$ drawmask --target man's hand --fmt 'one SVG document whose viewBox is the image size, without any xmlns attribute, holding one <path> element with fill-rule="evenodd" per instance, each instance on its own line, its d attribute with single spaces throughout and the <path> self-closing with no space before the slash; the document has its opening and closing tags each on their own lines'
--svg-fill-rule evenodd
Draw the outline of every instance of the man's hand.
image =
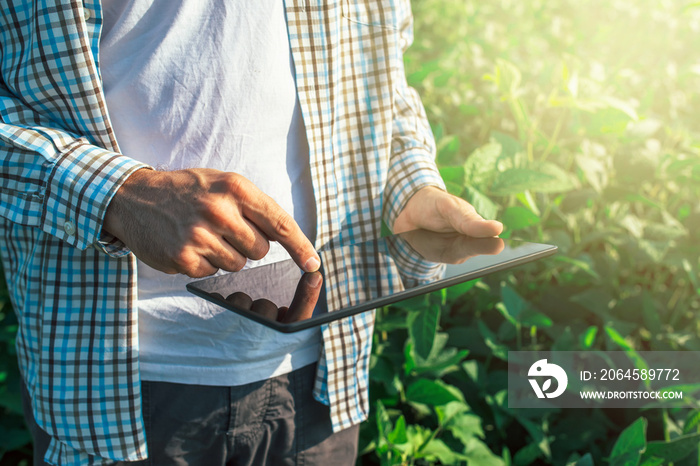
<svg viewBox="0 0 700 466">
<path fill-rule="evenodd" d="M 104 229 L 124 242 L 141 261 L 158 270 L 168 273 L 182 273 L 196 278 L 213 274 L 219 269 L 230 271 L 240 270 L 248 259 L 262 259 L 269 251 L 269 241 L 278 241 L 304 271 L 313 272 L 319 268 L 320 260 L 313 246 L 290 215 L 245 178 L 237 174 L 208 169 L 198 169 L 164 172 L 142 169 L 133 174 L 120 188 L 109 205 L 104 222 Z"/>
<path fill-rule="evenodd" d="M 397 218 L 394 224 L 393 233 L 399 233 L 416 229 L 421 229 L 438 232 L 456 232 L 475 237 L 493 237 L 498 235 L 503 231 L 503 226 L 500 222 L 493 220 L 485 220 L 477 213 L 472 205 L 460 198 L 447 193 L 436 187 L 425 187 L 412 196 Z"/>
</svg>

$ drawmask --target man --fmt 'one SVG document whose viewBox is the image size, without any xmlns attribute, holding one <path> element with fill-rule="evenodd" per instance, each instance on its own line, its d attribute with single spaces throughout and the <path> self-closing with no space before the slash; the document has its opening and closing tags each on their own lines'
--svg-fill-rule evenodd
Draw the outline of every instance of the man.
<svg viewBox="0 0 700 466">
<path fill-rule="evenodd" d="M 0 204 L 3 265 L 20 325 L 16 347 L 27 394 L 28 418 L 38 439 L 36 464 L 105 464 L 149 458 L 153 464 L 235 464 L 352 462 L 357 440 L 357 424 L 367 416 L 366 376 L 374 314 L 366 313 L 287 340 L 256 331 L 231 314 L 210 307 L 184 292 L 184 278 L 240 269 L 250 259 L 280 260 L 279 243 L 303 270 L 312 271 L 320 266 L 311 238 L 319 249 L 375 236 L 383 219 L 396 232 L 419 228 L 487 236 L 500 234 L 501 225 L 481 219 L 469 204 L 445 193 L 435 166 L 433 140 L 419 100 L 405 82 L 401 53 L 412 42 L 408 1 L 288 1 L 242 2 L 62 0 L 30 1 L 12 0 L 0 10 L 2 77 L 0 84 Z M 224 410 L 225 419 L 203 422 Z"/>
</svg>

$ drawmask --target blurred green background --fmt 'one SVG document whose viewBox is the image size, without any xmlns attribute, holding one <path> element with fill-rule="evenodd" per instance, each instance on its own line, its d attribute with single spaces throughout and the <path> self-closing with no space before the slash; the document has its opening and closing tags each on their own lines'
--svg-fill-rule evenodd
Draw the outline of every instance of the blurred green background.
<svg viewBox="0 0 700 466">
<path fill-rule="evenodd" d="M 700 465 L 700 403 L 689 396 L 686 408 L 637 410 L 593 409 L 514 410 L 507 407 L 506 359 L 508 350 L 657 350 L 700 351 L 700 126 L 700 3 L 677 0 L 414 0 L 415 42 L 406 57 L 408 80 L 422 95 L 438 144 L 438 163 L 450 191 L 472 202 L 485 217 L 501 219 L 507 227 L 503 236 L 555 244 L 560 248 L 557 256 L 378 311 L 371 376 L 372 418 L 362 426 L 359 464 L 582 465 Z M 14 345 L 16 322 L 3 285 L 0 289 L 0 465 L 26 464 L 31 455 L 20 407 Z"/>
<path fill-rule="evenodd" d="M 362 464 L 579 465 L 699 465 L 700 404 L 689 396 L 683 409 L 509 409 L 506 401 L 508 350 L 602 350 L 631 352 L 645 350 L 700 350 L 700 57 L 700 3 L 677 0 L 414 0 L 415 41 L 406 58 L 408 80 L 421 94 L 438 143 L 438 163 L 450 191 L 472 202 L 485 217 L 501 219 L 507 228 L 504 236 L 558 245 L 558 256 L 379 311 L 371 376 L 372 418 L 362 428 Z"/>
</svg>

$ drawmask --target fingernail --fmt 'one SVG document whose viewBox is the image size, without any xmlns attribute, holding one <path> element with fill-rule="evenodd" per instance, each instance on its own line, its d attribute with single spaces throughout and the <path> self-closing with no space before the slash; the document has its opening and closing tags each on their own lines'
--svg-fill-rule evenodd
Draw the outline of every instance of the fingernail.
<svg viewBox="0 0 700 466">
<path fill-rule="evenodd" d="M 319 273 L 312 273 L 309 277 L 308 275 L 307 281 L 308 285 L 312 287 L 312 288 L 316 288 L 321 284 L 322 280 L 322 275 Z"/>
<path fill-rule="evenodd" d="M 307 272 L 313 272 L 319 269 L 320 267 L 320 263 L 319 259 L 313 257 L 309 259 L 308 259 L 304 266 L 304 270 Z"/>
</svg>

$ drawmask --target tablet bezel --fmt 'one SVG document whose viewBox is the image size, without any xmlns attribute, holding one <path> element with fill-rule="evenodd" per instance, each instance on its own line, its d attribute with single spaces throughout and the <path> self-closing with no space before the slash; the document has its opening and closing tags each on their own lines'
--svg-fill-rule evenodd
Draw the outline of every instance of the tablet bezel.
<svg viewBox="0 0 700 466">
<path fill-rule="evenodd" d="M 256 322 L 283 333 L 292 333 L 329 323 L 354 315 L 448 287 L 497 272 L 502 271 L 552 255 L 556 253 L 557 247 L 553 245 L 527 242 L 509 239 L 504 239 L 505 244 L 511 248 L 516 247 L 529 247 L 533 250 L 508 260 L 498 260 L 499 255 L 487 256 L 479 256 L 483 262 L 493 258 L 493 264 L 407 289 L 388 295 L 374 298 L 358 304 L 334 310 L 328 310 L 323 314 L 299 321 L 286 323 L 267 319 L 252 311 L 235 307 L 229 302 L 214 295 L 210 291 L 206 291 L 207 285 L 211 285 L 213 280 L 220 280 L 230 274 L 208 278 L 188 283 L 187 290 L 193 294 Z M 244 274 L 253 269 L 246 269 L 232 274 Z M 447 268 L 464 266 L 458 265 L 446 264 Z M 303 273 L 299 269 L 299 279 Z M 385 238 L 381 238 L 373 241 L 380 241 Z"/>
</svg>

